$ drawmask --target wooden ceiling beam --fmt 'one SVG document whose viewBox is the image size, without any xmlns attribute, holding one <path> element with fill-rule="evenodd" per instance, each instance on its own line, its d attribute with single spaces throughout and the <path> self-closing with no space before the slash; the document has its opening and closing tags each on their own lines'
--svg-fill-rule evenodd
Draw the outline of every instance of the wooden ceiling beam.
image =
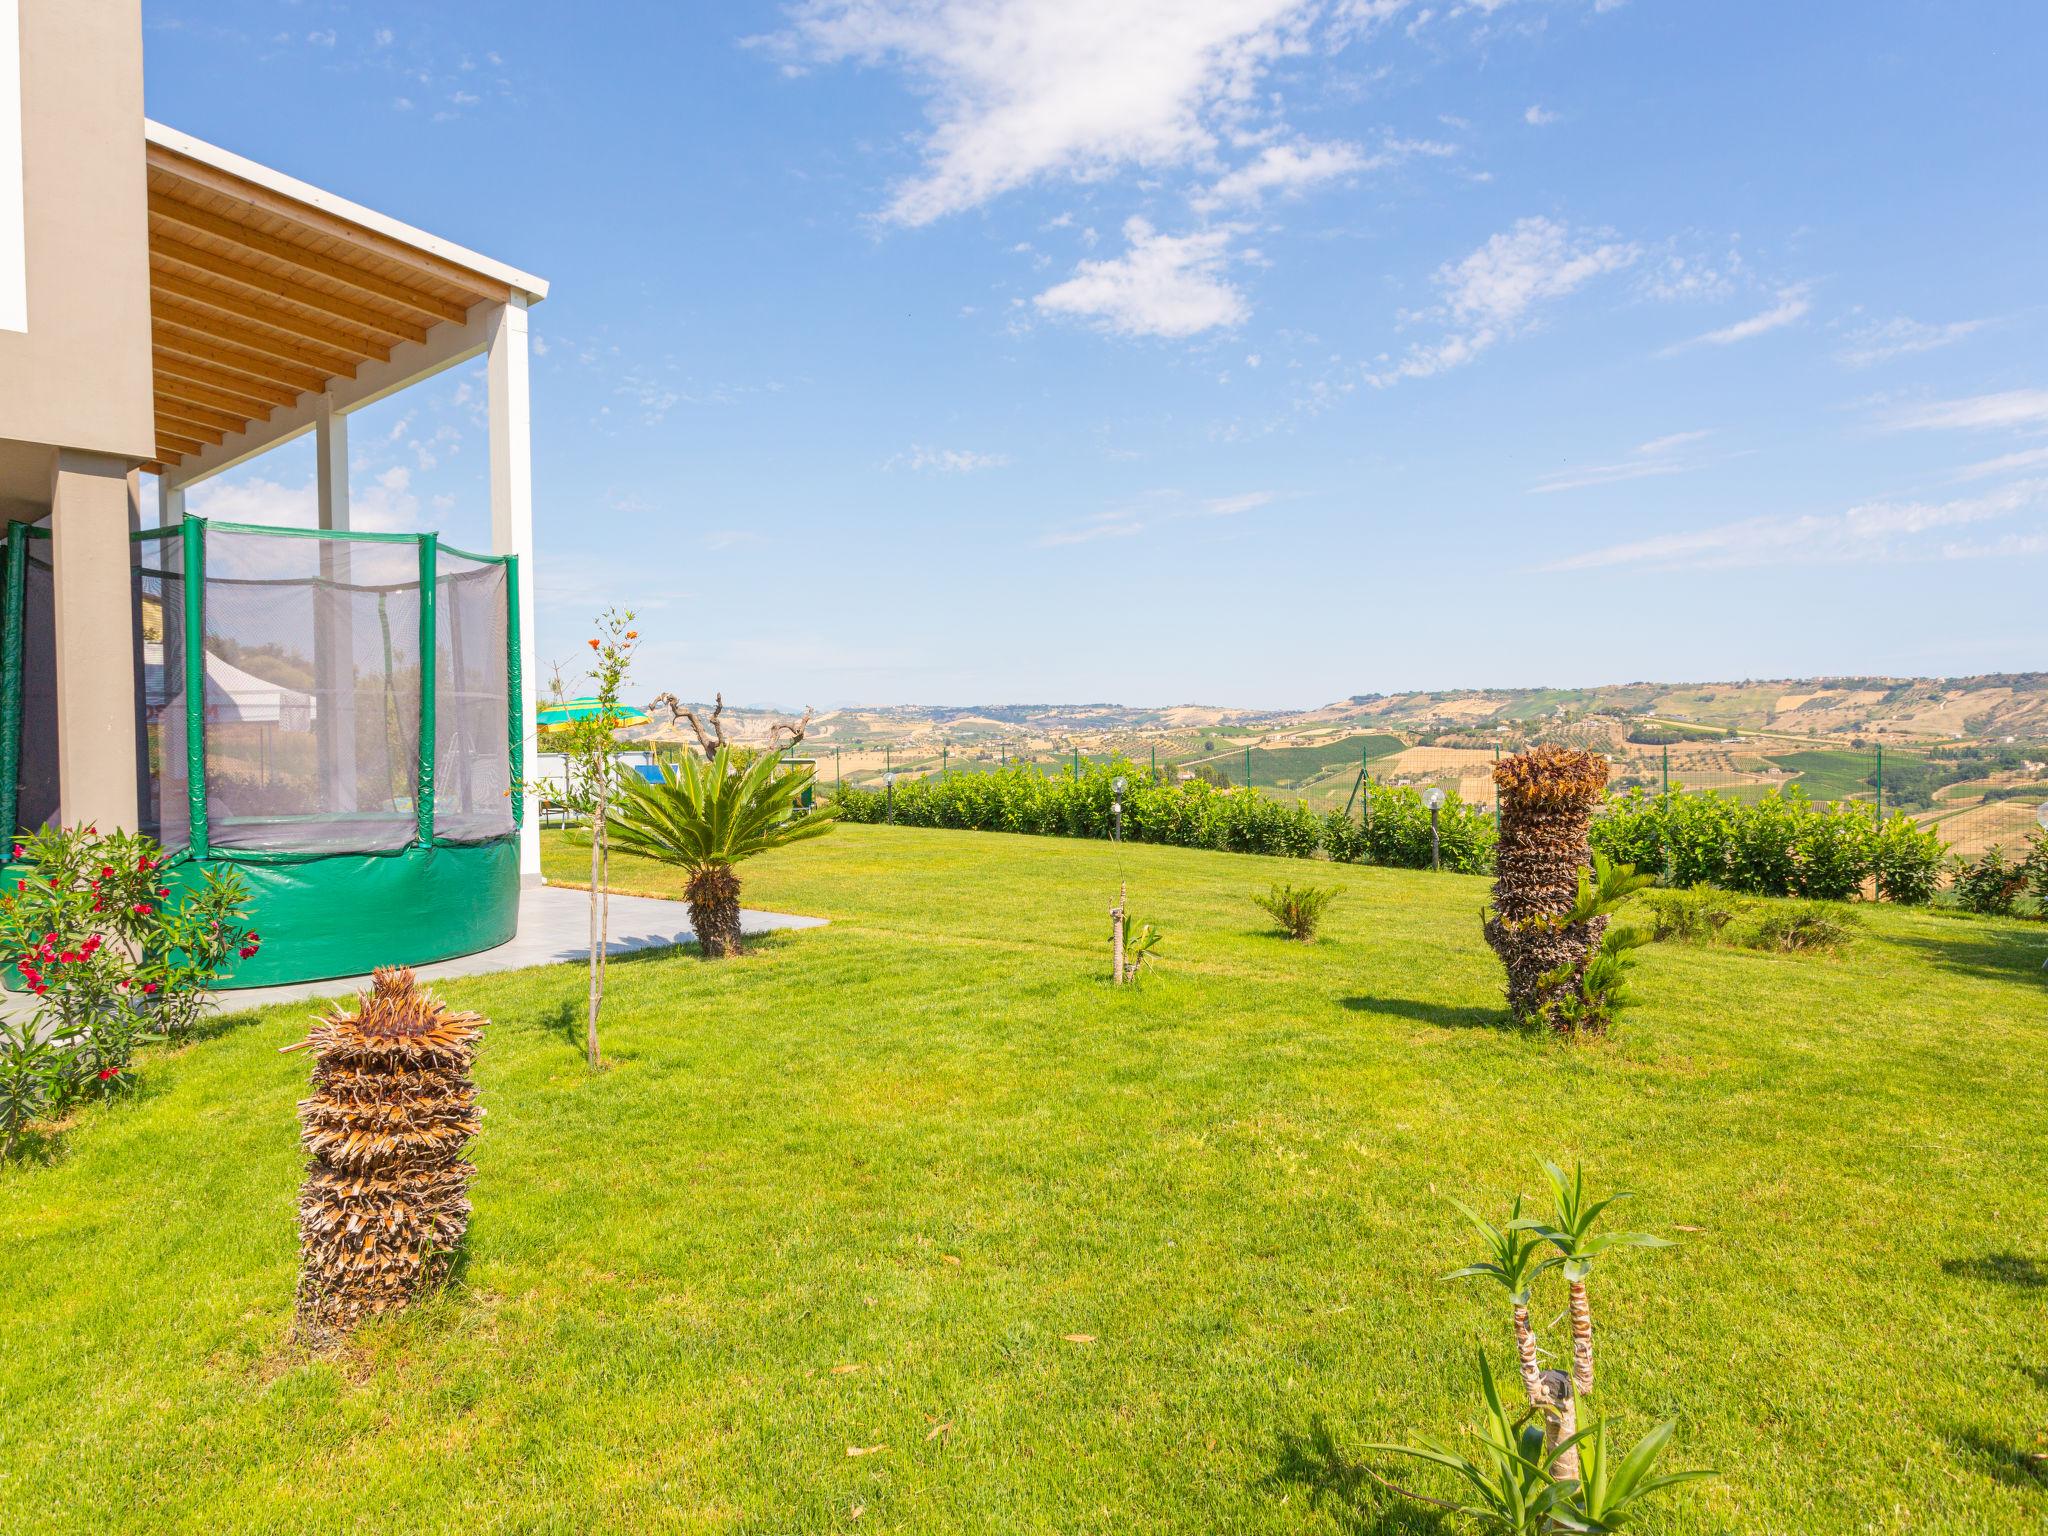
<svg viewBox="0 0 2048 1536">
<path fill-rule="evenodd" d="M 181 306 L 165 305 L 159 300 L 154 324 L 160 329 L 171 328 L 183 333 L 189 345 L 188 354 L 220 365 L 291 384 L 301 391 L 320 388 L 335 375 L 354 376 L 356 362 L 311 352 L 289 340 L 254 329 L 230 324 L 225 318 Z"/>
<path fill-rule="evenodd" d="M 167 450 L 182 456 L 192 456 L 203 452 L 205 445 L 195 440 L 182 437 L 159 428 L 156 435 L 159 453 Z"/>
<path fill-rule="evenodd" d="M 246 427 L 254 413 L 250 409 L 226 410 L 188 397 L 196 387 L 158 376 L 155 389 L 156 409 L 159 416 L 171 416 L 183 421 L 227 433 L 238 432 Z M 267 419 L 269 411 L 266 407 L 261 414 Z"/>
<path fill-rule="evenodd" d="M 150 252 L 178 268 L 199 272 L 234 284 L 249 291 L 288 302 L 392 340 L 424 342 L 426 327 L 294 282 L 218 253 L 167 238 L 152 238 Z"/>
<path fill-rule="evenodd" d="M 235 346 L 209 326 L 193 326 L 183 315 L 158 315 L 151 331 L 159 348 L 232 373 L 245 373 L 254 381 L 289 391 L 293 400 L 309 389 L 326 389 L 330 373 L 290 362 L 281 362 L 266 352 L 253 355 Z"/>
<path fill-rule="evenodd" d="M 380 274 L 369 272 L 352 264 L 176 199 L 155 188 L 149 194 L 149 215 L 163 228 L 199 233 L 239 245 L 247 250 L 287 264 L 438 321 L 461 322 L 467 318 L 467 305 L 419 290 Z"/>
<path fill-rule="evenodd" d="M 198 363 L 158 352 L 154 358 L 157 396 L 267 421 L 272 411 L 280 405 L 289 405 L 297 396 L 281 400 L 272 399 L 269 391 L 260 397 L 249 390 L 254 383 L 229 374 L 222 383 L 222 376 Z M 275 394 L 288 395 L 288 391 L 280 389 Z"/>
<path fill-rule="evenodd" d="M 303 393 L 321 388 L 319 382 L 299 386 L 294 380 L 261 370 L 260 366 L 183 332 L 179 327 L 159 323 L 152 331 L 158 369 L 274 406 L 291 406 Z"/>
<path fill-rule="evenodd" d="M 218 445 L 228 433 L 222 430 L 202 423 L 188 421 L 165 409 L 160 402 L 155 414 L 156 429 L 159 435 L 168 432 L 209 445 Z"/>
<path fill-rule="evenodd" d="M 280 332 L 305 345 L 325 349 L 357 363 L 367 356 L 381 362 L 389 360 L 390 348 L 372 337 L 355 335 L 293 311 L 281 305 L 218 289 L 171 272 L 152 252 L 151 277 L 152 296 L 167 295 L 190 305 L 202 306 L 234 320 Z"/>
<path fill-rule="evenodd" d="M 152 145 L 147 156 L 150 169 L 183 183 L 217 194 L 312 231 L 331 237 L 485 299 L 502 302 L 510 296 L 510 286 L 352 222 Z M 168 196 L 177 196 L 170 188 L 159 188 Z"/>
</svg>

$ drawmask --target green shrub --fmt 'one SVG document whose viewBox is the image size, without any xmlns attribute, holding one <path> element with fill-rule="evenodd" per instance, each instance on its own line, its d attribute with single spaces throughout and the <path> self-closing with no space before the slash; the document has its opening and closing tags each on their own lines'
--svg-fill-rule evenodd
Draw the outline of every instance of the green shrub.
<svg viewBox="0 0 2048 1536">
<path fill-rule="evenodd" d="M 1831 900 L 1853 899 L 1870 882 L 1879 898 L 1920 905 L 1933 898 L 1946 848 L 1937 834 L 1900 813 L 1881 820 L 1874 807 L 1861 802 L 1814 803 L 1795 785 L 1747 805 L 1724 793 L 1655 795 L 1638 788 L 1614 798 L 1591 830 L 1593 847 L 1619 860 L 1666 870 L 1673 887 L 1711 885 L 1745 894 Z"/>
<path fill-rule="evenodd" d="M 1202 780 L 1162 783 L 1132 763 L 1119 761 L 1084 765 L 1077 778 L 1071 767 L 1052 777 L 1025 765 L 987 773 L 898 779 L 891 791 L 843 786 L 835 794 L 841 821 L 872 824 L 892 819 L 897 825 L 1100 838 L 1109 836 L 1115 778 L 1123 776 L 1123 834 L 1129 841 L 1306 859 L 1323 850 L 1332 859 L 1426 869 L 1430 861 L 1428 812 L 1414 788 L 1369 787 L 1367 825 L 1354 824 L 1338 813 L 1323 817 L 1303 806 L 1247 789 L 1224 790 Z M 1439 816 L 1444 867 L 1477 874 L 1490 868 L 1494 838 L 1490 818 L 1452 796 Z"/>
<path fill-rule="evenodd" d="M 1816 901 L 1771 906 L 1763 910 L 1742 938 L 1749 947 L 1782 952 L 1836 952 L 1853 936 L 1858 924 L 1854 916 Z"/>
<path fill-rule="evenodd" d="M 2036 916 L 2048 919 L 2048 837 L 2041 832 L 2029 833 L 2027 854 L 2015 868 L 2026 878 L 2028 892 L 2033 899 Z"/>
<path fill-rule="evenodd" d="M 1311 943 L 1316 936 L 1322 916 L 1339 891 L 1333 888 L 1274 883 L 1266 894 L 1254 893 L 1250 899 L 1273 919 L 1292 940 Z"/>
<path fill-rule="evenodd" d="M 1419 869 L 1431 867 L 1431 817 L 1417 787 L 1369 784 L 1364 787 L 1364 806 L 1359 823 L 1352 822 L 1341 812 L 1332 812 L 1324 819 L 1322 843 L 1326 856 L 1336 861 Z M 1498 836 L 1491 816 L 1481 808 L 1466 804 L 1452 791 L 1437 814 L 1442 867 L 1457 873 L 1490 874 Z"/>
<path fill-rule="evenodd" d="M 1951 883 L 1957 905 L 1973 914 L 2002 916 L 2011 915 L 2019 898 L 2028 889 L 2029 873 L 2025 862 L 2009 863 L 2001 847 L 1995 844 L 1974 860 L 1959 857 L 1951 863 Z"/>
<path fill-rule="evenodd" d="M 1711 943 L 1717 941 L 1742 910 L 1742 904 L 1727 894 L 1711 887 L 1654 892 L 1645 897 L 1653 919 L 1652 937 L 1658 942 Z"/>
</svg>

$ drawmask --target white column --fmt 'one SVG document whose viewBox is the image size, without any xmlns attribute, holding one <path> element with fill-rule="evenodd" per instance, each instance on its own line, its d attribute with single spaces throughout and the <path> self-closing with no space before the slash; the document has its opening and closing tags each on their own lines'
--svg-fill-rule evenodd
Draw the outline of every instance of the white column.
<svg viewBox="0 0 2048 1536">
<path fill-rule="evenodd" d="M 128 460 L 61 449 L 52 460 L 51 512 L 60 818 L 68 827 L 94 823 L 103 832 L 139 827 L 135 736 L 138 729 L 134 674 Z"/>
<path fill-rule="evenodd" d="M 352 578 L 351 551 L 346 540 L 320 542 L 319 570 L 324 586 L 314 595 L 314 633 L 317 747 L 322 806 L 336 812 L 354 811 L 357 804 L 354 695 L 356 675 L 350 601 L 339 589 Z M 347 420 L 325 396 L 316 407 L 315 430 L 317 523 L 321 530 L 346 531 L 350 528 Z"/>
<path fill-rule="evenodd" d="M 185 492 L 183 487 L 170 484 L 165 477 L 159 476 L 159 512 L 158 523 L 160 527 L 168 528 L 182 522 L 185 516 Z"/>
<path fill-rule="evenodd" d="M 534 703 L 538 681 L 535 653 L 534 592 L 538 575 L 534 559 L 531 450 L 530 372 L 526 297 L 516 294 L 492 314 L 489 321 L 488 368 L 489 424 L 493 553 L 518 556 L 517 618 L 520 640 L 521 695 L 519 701 L 521 738 L 529 757 L 535 749 Z M 537 798 L 525 796 L 523 824 L 520 829 L 520 872 L 523 879 L 538 880 L 541 870 Z"/>
</svg>

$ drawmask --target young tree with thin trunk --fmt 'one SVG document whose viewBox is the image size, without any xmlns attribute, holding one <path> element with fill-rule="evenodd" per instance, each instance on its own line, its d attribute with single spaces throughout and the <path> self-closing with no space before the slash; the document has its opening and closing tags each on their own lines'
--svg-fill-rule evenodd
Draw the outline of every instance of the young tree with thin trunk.
<svg viewBox="0 0 2048 1536">
<path fill-rule="evenodd" d="M 588 816 L 591 834 L 589 978 L 586 1023 L 586 1056 L 592 1072 L 602 1067 L 598 1033 L 608 946 L 608 878 L 611 825 L 619 788 L 616 733 L 626 722 L 620 698 L 639 639 L 632 612 L 608 608 L 597 621 L 597 633 L 586 642 L 595 655 L 588 674 L 594 707 L 562 726 L 567 785 L 560 790 L 544 786 L 550 793 L 559 793 L 568 809 Z M 567 708 L 565 691 L 558 668 L 553 689 L 557 703 Z"/>
</svg>

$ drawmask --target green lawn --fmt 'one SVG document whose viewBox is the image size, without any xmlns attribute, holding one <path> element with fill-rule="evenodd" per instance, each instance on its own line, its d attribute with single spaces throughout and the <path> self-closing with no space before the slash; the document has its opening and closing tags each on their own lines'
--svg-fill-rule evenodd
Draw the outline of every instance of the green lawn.
<svg viewBox="0 0 2048 1536">
<path fill-rule="evenodd" d="M 1473 1255 L 1448 1199 L 1500 1210 L 1544 1152 L 1641 1191 L 1627 1219 L 1681 1239 L 1675 1251 L 1621 1255 L 1594 1277 L 1603 1404 L 1632 1432 L 1680 1416 L 1678 1463 L 1720 1468 L 1646 1527 L 1661 1532 L 2019 1532 L 2048 1517 L 2048 1037 L 2047 928 L 1873 908 L 1853 950 L 1834 960 L 1656 946 L 1642 953 L 1639 1007 L 1612 1045 L 1571 1048 L 1500 1028 L 1497 969 L 1477 930 L 1485 881 L 1141 847 L 854 826 L 749 868 L 748 903 L 833 918 L 714 968 L 683 952 L 615 963 L 603 1035 L 612 1071 L 583 1071 L 575 967 L 479 979 L 444 990 L 495 1020 L 478 1070 L 488 1108 L 462 1285 L 328 1360 L 288 1344 L 299 1164 L 292 1110 L 305 1085 L 302 1006 L 227 1019 L 210 1039 L 145 1058 L 142 1098 L 83 1116 L 51 1164 L 0 1171 L 0 1532 L 1424 1532 L 1450 1528 L 1377 1492 L 1357 1469 L 1368 1440 L 1456 1434 L 1473 1418 L 1473 1346 L 1510 1365 L 1500 1295 L 1439 1277 Z M 1344 887 L 1324 941 L 1307 949 L 1266 934 L 1245 893 L 1306 871 Z M 1159 968 L 1131 990 L 1105 984 L 1107 914 L 1120 872 L 1168 940 Z M 672 891 L 666 872 L 620 860 L 622 886 Z"/>
</svg>

